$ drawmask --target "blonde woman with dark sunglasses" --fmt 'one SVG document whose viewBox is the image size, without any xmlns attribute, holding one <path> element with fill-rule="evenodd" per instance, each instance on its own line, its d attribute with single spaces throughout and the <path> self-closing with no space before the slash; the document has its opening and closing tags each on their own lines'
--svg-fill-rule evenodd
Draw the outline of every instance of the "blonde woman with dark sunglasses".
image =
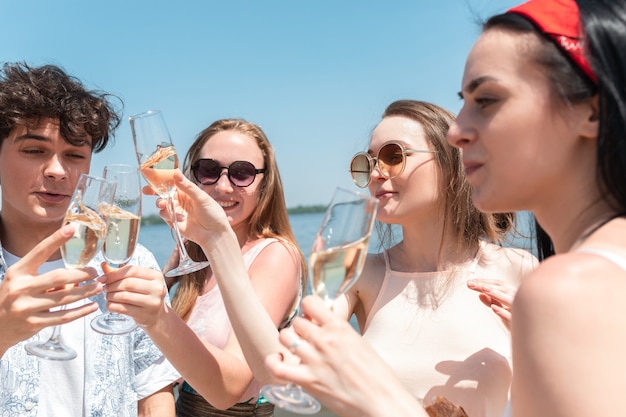
<svg viewBox="0 0 626 417">
<path fill-rule="evenodd" d="M 471 190 L 465 178 L 459 150 L 447 144 L 446 133 L 455 116 L 448 111 L 430 103 L 402 99 L 389 105 L 371 135 L 368 151 L 356 154 L 349 165 L 351 174 L 357 186 L 366 187 L 380 201 L 377 216 L 382 252 L 369 254 L 360 278 L 344 297 L 335 302 L 334 313 L 347 319 L 355 313 L 363 337 L 388 364 L 412 395 L 427 405 L 438 395 L 460 405 L 473 417 L 499 417 L 507 402 L 512 373 L 511 364 L 510 336 L 507 325 L 509 314 L 505 291 L 514 291 L 523 276 L 534 268 L 537 259 L 525 250 L 501 247 L 502 240 L 513 225 L 513 214 L 492 215 L 479 212 L 471 203 Z M 495 314 L 479 302 L 476 294 L 467 285 L 490 286 L 494 298 L 482 294 L 483 301 L 492 307 Z M 402 236 L 393 241 L 391 225 L 398 225 Z"/>
<path fill-rule="evenodd" d="M 170 308 L 163 300 L 164 289 L 161 275 L 135 269 L 121 269 L 107 274 L 107 294 L 111 311 L 122 308 L 141 325 L 182 376 L 176 408 L 177 417 L 234 416 L 272 416 L 274 407 L 260 396 L 259 391 L 266 373 L 263 362 L 267 352 L 262 345 L 248 342 L 245 333 L 232 331 L 242 320 L 254 326 L 255 337 L 271 340 L 272 348 L 278 343 L 277 332 L 293 318 L 305 282 L 306 264 L 291 229 L 274 152 L 263 130 L 257 125 L 241 119 L 223 119 L 214 122 L 199 134 L 186 155 L 183 170 L 187 177 L 187 182 L 196 192 L 191 202 L 181 192 L 178 196 L 177 211 L 180 215 L 180 229 L 188 240 L 185 246 L 193 260 L 209 259 L 210 267 L 180 277 Z M 236 303 L 258 302 L 259 311 L 242 319 L 232 319 L 227 312 L 230 302 L 220 282 L 240 282 L 250 286 L 250 293 L 235 294 Z M 195 204 L 207 203 L 198 214 L 201 223 L 194 223 L 195 213 L 188 211 Z M 176 249 L 164 270 L 179 263 Z M 257 316 L 267 319 L 267 327 L 256 326 Z M 163 218 L 171 218 L 160 200 Z"/>
</svg>

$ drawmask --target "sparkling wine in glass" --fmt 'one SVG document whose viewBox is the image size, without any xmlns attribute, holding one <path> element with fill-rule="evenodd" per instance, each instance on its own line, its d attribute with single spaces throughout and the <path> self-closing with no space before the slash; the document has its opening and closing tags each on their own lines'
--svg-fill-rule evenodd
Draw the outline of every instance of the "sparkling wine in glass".
<svg viewBox="0 0 626 417">
<path fill-rule="evenodd" d="M 101 249 L 106 235 L 107 224 L 105 215 L 113 201 L 116 185 L 113 181 L 82 174 L 78 181 L 64 219 L 64 224 L 72 224 L 74 228 L 74 234 L 61 248 L 61 254 L 66 268 L 78 268 L 86 266 Z M 25 347 L 28 353 L 50 360 L 73 360 L 77 355 L 75 351 L 64 344 L 61 335 L 61 327 L 58 325 L 53 328 L 52 334 L 48 340 L 44 342 L 36 341 L 28 343 Z"/>
<path fill-rule="evenodd" d="M 326 211 L 320 228 L 314 240 L 308 263 L 310 288 L 312 293 L 321 297 L 330 309 L 334 301 L 347 291 L 360 275 L 366 258 L 367 250 L 376 215 L 378 202 L 375 198 L 338 187 Z M 291 383 L 286 385 L 272 384 L 262 387 L 261 392 L 266 399 L 279 407 L 295 413 L 304 414 L 314 414 L 320 410 L 320 404 L 312 395 L 303 390 L 300 386 Z"/>
<path fill-rule="evenodd" d="M 179 166 L 179 160 L 175 149 L 171 141 L 165 121 L 161 112 L 157 110 L 150 110 L 143 113 L 130 117 L 130 122 L 133 139 L 141 173 L 145 179 L 158 195 L 166 200 L 168 204 L 168 209 L 171 215 L 179 253 L 179 265 L 164 274 L 169 277 L 177 276 L 203 269 L 209 265 L 208 261 L 197 262 L 191 259 L 186 250 L 176 219 L 174 203 L 174 196 L 176 189 L 173 177 Z"/>
<path fill-rule="evenodd" d="M 103 254 L 108 264 L 117 268 L 124 266 L 129 262 L 133 255 L 139 235 L 141 212 L 141 198 L 142 200 L 140 175 L 137 168 L 129 165 L 121 164 L 112 164 L 104 167 L 103 177 L 115 181 L 117 185 L 114 200 L 107 213 L 107 232 L 103 247 Z M 125 334 L 135 329 L 137 325 L 132 318 L 122 314 L 110 312 L 97 315 L 91 322 L 92 329 L 102 334 L 113 335 Z"/>
</svg>

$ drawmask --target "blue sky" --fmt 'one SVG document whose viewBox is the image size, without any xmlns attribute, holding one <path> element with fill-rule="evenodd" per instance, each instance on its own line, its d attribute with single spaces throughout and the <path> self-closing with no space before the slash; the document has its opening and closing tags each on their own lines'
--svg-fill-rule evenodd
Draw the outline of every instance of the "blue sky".
<svg viewBox="0 0 626 417">
<path fill-rule="evenodd" d="M 248 0 L 150 0 L 1 0 L 0 47 L 1 61 L 25 61 L 35 65 L 53 62 L 93 87 L 118 95 L 124 102 L 123 122 L 116 134 L 115 145 L 93 157 L 92 173 L 99 174 L 108 162 L 136 164 L 127 116 L 149 109 L 162 109 L 181 159 L 197 133 L 218 118 L 241 117 L 261 125 L 275 148 L 289 206 L 327 203 L 335 186 L 354 188 L 347 170 L 351 155 L 367 148 L 369 133 L 390 101 L 405 98 L 427 100 L 457 112 L 462 104 L 457 96 L 466 55 L 480 31 L 476 20 L 504 10 L 520 1 L 500 0 L 345 0 Z M 152 199 L 144 199 L 144 213 L 155 212 Z"/>
</svg>

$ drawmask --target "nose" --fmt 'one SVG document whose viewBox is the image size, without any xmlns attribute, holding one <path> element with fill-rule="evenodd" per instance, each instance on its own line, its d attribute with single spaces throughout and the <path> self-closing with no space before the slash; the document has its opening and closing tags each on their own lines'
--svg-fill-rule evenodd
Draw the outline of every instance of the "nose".
<svg viewBox="0 0 626 417">
<path fill-rule="evenodd" d="M 465 117 L 462 109 L 461 111 L 456 119 L 450 126 L 447 133 L 447 141 L 451 146 L 456 147 L 461 149 L 470 144 L 475 138 L 475 130 L 470 127 L 466 122 Z"/>
<path fill-rule="evenodd" d="M 378 158 L 372 158 L 372 169 L 370 174 L 371 182 L 373 182 L 380 178 L 384 178 L 384 177 L 381 173 L 380 166 L 378 160 Z"/>
<path fill-rule="evenodd" d="M 63 163 L 61 158 L 57 155 L 52 155 L 44 167 L 44 175 L 49 178 L 59 179 L 63 179 L 67 178 L 67 171 Z"/>
<path fill-rule="evenodd" d="M 228 172 L 227 168 L 223 168 L 216 184 L 216 189 L 220 191 L 221 192 L 231 192 L 233 191 L 233 187 L 228 177 Z"/>
</svg>

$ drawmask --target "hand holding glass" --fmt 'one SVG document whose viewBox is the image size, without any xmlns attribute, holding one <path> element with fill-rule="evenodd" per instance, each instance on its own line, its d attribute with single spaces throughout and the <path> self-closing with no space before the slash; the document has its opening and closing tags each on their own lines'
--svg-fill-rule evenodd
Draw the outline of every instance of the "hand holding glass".
<svg viewBox="0 0 626 417">
<path fill-rule="evenodd" d="M 117 185 L 114 201 L 107 215 L 107 233 L 103 247 L 103 254 L 108 263 L 115 267 L 121 267 L 128 263 L 134 253 L 139 234 L 141 213 L 141 201 L 142 197 L 140 175 L 138 169 L 129 165 L 119 164 L 113 164 L 105 166 L 103 174 L 104 178 L 115 181 Z M 97 316 L 91 322 L 91 327 L 96 331 L 103 334 L 116 335 L 128 333 L 136 328 L 136 324 L 132 318 L 118 313 L 109 312 Z"/>
<path fill-rule="evenodd" d="M 149 111 L 130 117 L 130 124 L 136 152 L 142 175 L 149 184 L 159 196 L 167 200 L 169 213 L 172 217 L 172 222 L 177 241 L 180 258 L 179 264 L 176 268 L 165 273 L 169 277 L 177 276 L 203 269 L 209 265 L 209 261 L 197 262 L 192 260 L 186 251 L 183 240 L 178 227 L 173 199 L 176 189 L 173 177 L 175 171 L 179 166 L 179 160 L 175 149 L 171 141 L 168 130 L 161 112 L 157 110 L 149 110 Z"/>
<path fill-rule="evenodd" d="M 321 226 L 315 238 L 309 258 L 309 281 L 312 293 L 321 297 L 331 309 L 335 299 L 346 292 L 360 275 L 365 261 L 368 245 L 376 215 L 378 201 L 373 198 L 341 188 L 337 188 L 327 209 Z M 277 406 L 296 413 L 305 414 L 315 414 L 320 408 L 319 402 L 300 387 L 293 384 L 282 385 L 274 384 L 262 387 L 261 392 L 266 399 Z"/>
<path fill-rule="evenodd" d="M 82 174 L 79 179 L 64 219 L 64 224 L 72 223 L 74 230 L 74 234 L 61 248 L 61 252 L 66 268 L 77 268 L 86 266 L 101 249 L 106 235 L 107 225 L 105 215 L 113 201 L 116 186 L 115 182 Z M 74 359 L 77 355 L 74 350 L 64 345 L 61 336 L 61 327 L 58 325 L 53 328 L 52 334 L 46 342 L 33 341 L 24 347 L 29 353 L 45 359 L 56 360 L 67 360 Z"/>
</svg>

